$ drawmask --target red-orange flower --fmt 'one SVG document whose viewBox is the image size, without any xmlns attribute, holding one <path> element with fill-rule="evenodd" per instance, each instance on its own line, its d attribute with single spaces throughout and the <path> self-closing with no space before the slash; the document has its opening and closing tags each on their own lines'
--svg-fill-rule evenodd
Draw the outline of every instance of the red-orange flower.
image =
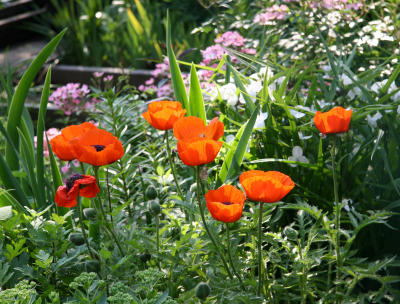
<svg viewBox="0 0 400 304">
<path fill-rule="evenodd" d="M 65 185 L 58 187 L 56 192 L 55 199 L 56 204 L 60 207 L 68 207 L 68 208 L 76 206 L 77 200 L 78 195 L 85 197 L 92 198 L 96 196 L 100 191 L 94 176 L 77 174 L 73 174 L 65 181 Z"/>
<path fill-rule="evenodd" d="M 184 116 L 186 112 L 182 107 L 181 103 L 177 101 L 157 101 L 149 104 L 147 112 L 143 113 L 142 116 L 155 128 L 161 130 L 168 130 L 172 129 L 176 121 Z"/>
<path fill-rule="evenodd" d="M 210 190 L 205 194 L 205 198 L 207 203 L 207 207 L 214 219 L 227 223 L 235 222 L 242 216 L 243 208 L 245 200 L 245 196 L 243 192 L 233 186 L 229 185 L 225 185 L 215 190 Z"/>
<path fill-rule="evenodd" d="M 105 165 L 110 164 L 121 158 L 124 154 L 124 150 L 121 141 L 120 141 L 110 133 L 106 131 L 101 129 L 96 128 L 90 130 L 81 136 L 72 140 L 71 143 L 75 153 L 76 157 L 79 161 L 84 162 L 90 164 L 94 166 L 101 166 Z"/>
<path fill-rule="evenodd" d="M 322 134 L 327 134 L 334 133 L 347 132 L 350 124 L 352 114 L 352 110 L 347 110 L 341 107 L 335 107 L 329 111 L 322 113 L 319 111 L 316 113 L 313 119 L 316 126 Z"/>
<path fill-rule="evenodd" d="M 265 172 L 260 170 L 252 170 L 244 172 L 240 175 L 239 180 L 245 191 L 248 198 L 252 200 L 262 202 L 269 203 L 278 202 L 292 190 L 295 185 L 289 176 L 277 171 L 269 171 Z"/>
<path fill-rule="evenodd" d="M 71 140 L 78 137 L 82 135 L 88 131 L 97 127 L 90 122 L 86 122 L 79 125 L 72 125 L 65 128 L 61 130 L 61 134 L 51 139 L 50 143 L 52 150 L 60 159 L 64 161 L 68 161 L 76 159 L 76 155 L 74 150 L 71 144 Z"/>
<path fill-rule="evenodd" d="M 217 155 L 223 143 L 216 141 L 223 135 L 224 129 L 224 124 L 215 118 L 206 126 L 201 118 L 190 116 L 188 117 L 184 117 L 176 122 L 173 128 L 174 136 L 178 139 L 177 147 L 179 156 L 184 163 L 189 166 L 193 166 L 205 164 L 212 162 Z"/>
</svg>

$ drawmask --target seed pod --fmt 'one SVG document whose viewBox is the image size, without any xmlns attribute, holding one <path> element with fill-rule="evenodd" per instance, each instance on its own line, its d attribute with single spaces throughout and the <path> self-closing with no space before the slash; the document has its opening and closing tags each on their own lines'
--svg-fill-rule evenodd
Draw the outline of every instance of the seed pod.
<svg viewBox="0 0 400 304">
<path fill-rule="evenodd" d="M 203 301 L 210 295 L 211 290 L 208 284 L 204 282 L 201 282 L 196 286 L 195 291 L 196 297 Z"/>
<path fill-rule="evenodd" d="M 150 202 L 149 200 L 149 210 L 152 214 L 157 215 L 161 213 L 161 208 L 159 202 L 155 200 L 151 200 Z"/>
<path fill-rule="evenodd" d="M 69 235 L 69 239 L 74 245 L 78 246 L 83 245 L 85 241 L 84 240 L 83 235 L 80 233 L 72 233 Z"/>
<path fill-rule="evenodd" d="M 95 209 L 93 208 L 87 208 L 83 209 L 83 212 L 86 219 L 92 220 L 96 220 L 97 218 L 97 213 Z"/>
<path fill-rule="evenodd" d="M 152 200 L 156 198 L 158 194 L 156 188 L 154 186 L 150 186 L 146 189 L 145 193 L 145 197 L 146 195 L 147 199 Z"/>
<path fill-rule="evenodd" d="M 100 270 L 100 265 L 99 261 L 95 260 L 89 260 L 85 262 L 85 266 L 86 272 L 90 273 L 91 272 L 99 272 Z"/>
</svg>

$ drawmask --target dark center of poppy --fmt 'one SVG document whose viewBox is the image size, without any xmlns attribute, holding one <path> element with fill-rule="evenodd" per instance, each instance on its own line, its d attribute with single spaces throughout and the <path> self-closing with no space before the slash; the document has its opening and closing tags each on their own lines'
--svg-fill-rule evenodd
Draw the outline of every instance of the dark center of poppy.
<svg viewBox="0 0 400 304">
<path fill-rule="evenodd" d="M 97 150 L 95 151 L 99 152 L 105 149 L 105 146 L 103 145 L 91 145 Z"/>
<path fill-rule="evenodd" d="M 80 174 L 71 174 L 73 175 L 69 175 L 71 176 L 65 180 L 65 184 L 67 188 L 67 192 L 71 191 L 70 190 L 73 186 L 76 180 L 84 178 L 84 176 Z"/>
<path fill-rule="evenodd" d="M 222 204 L 227 205 L 233 205 L 233 203 L 229 202 L 221 202 Z"/>
<path fill-rule="evenodd" d="M 205 138 L 205 134 L 203 133 L 199 135 L 199 137 L 204 138 Z"/>
</svg>

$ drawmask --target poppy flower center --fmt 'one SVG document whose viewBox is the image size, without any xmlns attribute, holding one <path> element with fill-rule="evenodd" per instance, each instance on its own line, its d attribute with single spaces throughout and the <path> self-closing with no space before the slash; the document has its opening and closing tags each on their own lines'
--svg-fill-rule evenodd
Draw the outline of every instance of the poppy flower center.
<svg viewBox="0 0 400 304">
<path fill-rule="evenodd" d="M 228 205 L 233 205 L 233 203 L 229 202 L 221 202 L 221 204 Z"/>
<path fill-rule="evenodd" d="M 205 138 L 205 134 L 203 133 L 199 135 L 199 137 L 204 138 Z"/>
<path fill-rule="evenodd" d="M 67 188 L 67 192 L 71 191 L 70 190 L 73 186 L 76 180 L 78 180 L 84 178 L 84 176 L 80 174 L 72 174 L 70 177 L 65 180 L 65 184 Z"/>
<path fill-rule="evenodd" d="M 93 145 L 91 146 L 95 148 L 97 152 L 99 152 L 105 149 L 105 146 L 103 145 Z"/>
</svg>

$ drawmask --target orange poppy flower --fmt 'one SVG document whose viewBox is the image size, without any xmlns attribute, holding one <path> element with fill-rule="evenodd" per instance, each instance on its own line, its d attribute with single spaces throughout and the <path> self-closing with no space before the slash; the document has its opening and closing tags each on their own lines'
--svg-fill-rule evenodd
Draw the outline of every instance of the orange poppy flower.
<svg viewBox="0 0 400 304">
<path fill-rule="evenodd" d="M 76 206 L 77 200 L 78 195 L 85 197 L 92 198 L 96 196 L 100 191 L 94 176 L 77 174 L 73 174 L 65 181 L 65 185 L 58 187 L 56 192 L 55 199 L 56 204 L 60 207 L 66 207 L 70 208 Z"/>
<path fill-rule="evenodd" d="M 120 141 L 110 133 L 105 130 L 96 128 L 90 130 L 81 136 L 72 140 L 71 143 L 75 153 L 77 159 L 82 162 L 90 164 L 94 166 L 101 166 L 105 165 L 110 164 L 121 158 L 124 154 L 124 150 L 121 141 Z"/>
<path fill-rule="evenodd" d="M 239 180 L 245 191 L 248 198 L 252 200 L 267 203 L 271 203 L 280 201 L 284 197 L 292 190 L 295 185 L 289 176 L 277 171 L 269 171 L 265 172 L 260 170 L 251 170 L 245 172 L 240 175 Z"/>
<path fill-rule="evenodd" d="M 188 117 L 184 117 L 176 122 L 173 128 L 174 136 L 178 139 L 177 147 L 179 156 L 184 163 L 189 166 L 193 166 L 210 163 L 215 159 L 223 143 L 216 141 L 223 135 L 224 129 L 224 124 L 215 118 L 206 126 L 201 118 L 190 116 Z"/>
<path fill-rule="evenodd" d="M 169 130 L 173 128 L 174 123 L 185 115 L 186 111 L 187 110 L 183 109 L 181 103 L 177 101 L 157 101 L 149 104 L 147 112 L 143 113 L 142 116 L 155 128 L 161 130 Z"/>
<path fill-rule="evenodd" d="M 327 134 L 334 133 L 347 132 L 348 130 L 352 114 L 352 110 L 347 110 L 341 107 L 336 107 L 327 112 L 321 113 L 320 111 L 316 112 L 316 113 L 313 119 L 316 126 L 322 134 Z"/>
<path fill-rule="evenodd" d="M 210 190 L 205 194 L 205 198 L 207 203 L 207 207 L 213 218 L 217 220 L 222 222 L 229 223 L 237 221 L 242 216 L 243 208 L 245 200 L 245 196 L 243 192 L 233 186 L 229 185 L 225 185 L 215 190 Z"/>
<path fill-rule="evenodd" d="M 52 150 L 60 159 L 64 161 L 68 161 L 76 159 L 76 155 L 74 150 L 71 145 L 70 141 L 75 138 L 79 137 L 88 131 L 97 127 L 90 122 L 86 122 L 79 125 L 72 125 L 65 128 L 61 130 L 61 134 L 51 139 L 50 143 Z"/>
</svg>

